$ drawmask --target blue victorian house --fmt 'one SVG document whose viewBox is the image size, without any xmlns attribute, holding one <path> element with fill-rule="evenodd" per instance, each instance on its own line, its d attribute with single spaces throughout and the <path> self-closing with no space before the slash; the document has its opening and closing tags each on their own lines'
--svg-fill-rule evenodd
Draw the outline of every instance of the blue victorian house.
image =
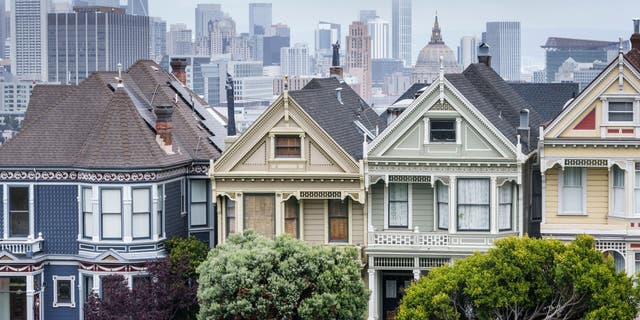
<svg viewBox="0 0 640 320">
<path fill-rule="evenodd" d="M 117 273 L 126 277 L 131 285 L 145 272 L 145 261 L 166 255 L 162 245 L 167 238 L 192 235 L 213 247 L 216 238 L 210 182 L 207 176 L 210 160 L 218 158 L 222 152 L 226 120 L 183 84 L 186 61 L 172 61 L 173 76 L 151 61 L 140 61 L 121 74 L 109 72 L 94 73 L 78 85 L 38 85 L 34 89 L 22 131 L 12 140 L 0 147 L 0 298 L 0 319 L 81 319 L 87 295 L 101 289 L 101 276 Z"/>
</svg>

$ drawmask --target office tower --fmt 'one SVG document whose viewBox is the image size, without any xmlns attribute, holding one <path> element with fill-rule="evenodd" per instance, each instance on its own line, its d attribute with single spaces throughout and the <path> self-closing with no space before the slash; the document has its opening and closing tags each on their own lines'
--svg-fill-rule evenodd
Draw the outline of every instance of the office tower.
<svg viewBox="0 0 640 320">
<path fill-rule="evenodd" d="M 188 29 L 187 25 L 182 23 L 176 24 L 170 24 L 170 29 L 167 36 L 167 50 L 168 54 L 172 56 L 181 55 L 191 55 L 193 51 L 192 36 L 192 30 Z"/>
<path fill-rule="evenodd" d="M 477 62 L 477 49 L 476 40 L 474 36 L 463 36 L 460 41 L 460 45 L 458 48 L 458 62 L 462 67 L 464 69 L 469 65 L 473 63 Z"/>
<path fill-rule="evenodd" d="M 281 75 L 287 75 L 291 77 L 295 77 L 307 75 L 311 75 L 311 64 L 308 47 L 306 44 L 298 43 L 291 47 L 284 47 L 280 49 L 281 63 Z"/>
<path fill-rule="evenodd" d="M 280 49 L 284 47 L 290 47 L 290 37 L 272 36 L 265 36 L 263 39 L 263 66 L 279 66 L 281 61 L 280 56 Z"/>
<path fill-rule="evenodd" d="M 502 21 L 498 22 L 486 22 L 486 42 L 489 46 L 489 52 L 492 58 L 491 67 L 504 79 L 510 81 L 519 81 L 520 77 L 521 55 L 520 22 L 514 21 Z"/>
<path fill-rule="evenodd" d="M 201 66 L 204 94 L 203 93 L 204 100 L 208 102 L 209 105 L 214 106 L 219 106 L 226 103 L 226 91 L 225 89 L 227 70 L 226 60 L 215 60 Z"/>
<path fill-rule="evenodd" d="M 595 61 L 608 62 L 607 52 L 611 50 L 617 51 L 620 44 L 618 41 L 604 41 L 550 37 L 542 47 L 546 51 L 545 55 L 546 61 L 546 82 L 556 82 L 556 75 L 561 65 L 571 57 L 576 63 L 592 63 Z M 626 45 L 628 51 L 629 44 L 627 40 L 626 44 L 623 43 L 623 50 Z"/>
<path fill-rule="evenodd" d="M 95 71 L 117 71 L 119 63 L 125 69 L 142 59 L 148 59 L 150 55 L 150 27 L 149 16 L 136 16 L 125 14 L 125 9 L 105 10 L 100 7 L 76 7 L 74 13 L 48 13 L 48 81 L 52 82 L 69 83 L 77 84 Z M 92 50 L 80 50 L 80 48 L 92 48 Z M 74 36 L 80 34 L 84 36 Z"/>
<path fill-rule="evenodd" d="M 13 0 L 11 3 L 11 72 L 20 80 L 46 81 L 47 77 L 47 29 L 46 25 L 48 8 L 48 0 Z"/>
<path fill-rule="evenodd" d="M 6 24 L 7 18 L 5 8 L 5 0 L 0 0 L 0 58 L 3 59 L 9 58 L 4 54 L 4 48 L 5 42 L 8 36 L 7 22 Z"/>
<path fill-rule="evenodd" d="M 265 35 L 267 28 L 272 25 L 272 3 L 249 3 L 249 33 L 252 35 Z"/>
<path fill-rule="evenodd" d="M 399 72 L 403 72 L 405 68 L 401 60 L 393 59 L 372 59 L 372 86 L 377 87 L 381 87 L 384 85 L 385 77 L 393 73 Z M 410 72 L 408 74 L 410 77 Z"/>
<path fill-rule="evenodd" d="M 320 51 L 326 51 L 331 52 L 332 48 L 331 45 L 341 40 L 340 24 L 336 23 L 320 21 L 316 30 L 315 31 L 315 50 L 317 54 Z"/>
<path fill-rule="evenodd" d="M 266 30 L 266 35 L 269 36 L 290 37 L 290 32 L 291 34 L 290 28 L 285 24 L 280 23 L 272 25 Z"/>
<path fill-rule="evenodd" d="M 373 19 L 377 17 L 376 10 L 360 10 L 359 17 L 360 15 L 360 17 L 359 21 L 365 23 L 369 22 L 368 21 Z"/>
<path fill-rule="evenodd" d="M 161 61 L 162 57 L 167 54 L 167 27 L 166 22 L 160 18 L 156 17 L 150 17 L 150 54 L 149 58 L 157 63 Z"/>
<path fill-rule="evenodd" d="M 371 97 L 371 39 L 368 34 L 368 29 L 366 24 L 359 21 L 354 21 L 349 27 L 349 32 L 346 38 L 346 55 L 345 68 L 346 72 L 359 79 L 359 87 L 355 91 L 366 101 L 370 101 Z"/>
<path fill-rule="evenodd" d="M 372 56 L 373 59 L 386 59 L 390 57 L 389 42 L 389 23 L 383 20 L 376 16 L 372 19 L 369 19 L 367 23 L 369 35 L 371 38 L 372 42 L 371 46 Z"/>
<path fill-rule="evenodd" d="M 405 66 L 412 66 L 412 61 L 411 54 L 412 48 L 411 43 L 412 45 L 412 17 L 411 0 L 393 0 L 392 5 L 392 58 L 403 60 Z"/>
<path fill-rule="evenodd" d="M 238 36 L 232 37 L 228 48 L 228 52 L 231 56 L 231 60 L 236 61 L 243 61 L 252 60 L 254 53 L 255 48 L 254 43 L 251 36 L 247 33 L 242 33 Z"/>
<path fill-rule="evenodd" d="M 195 38 L 197 42 L 202 38 L 209 38 L 209 22 L 217 20 L 223 18 L 224 14 L 221 9 L 221 4 L 197 4 L 195 11 Z"/>
<path fill-rule="evenodd" d="M 148 11 L 149 13 L 148 6 L 148 0 L 128 0 L 127 10 L 127 14 L 136 15 L 149 16 Z"/>
<path fill-rule="evenodd" d="M 210 51 L 211 55 L 217 55 L 229 53 L 229 48 L 231 44 L 231 39 L 236 36 L 236 26 L 235 22 L 232 18 L 227 15 L 222 18 L 209 22 L 210 37 Z"/>
<path fill-rule="evenodd" d="M 73 0 L 72 4 L 74 7 L 77 6 L 98 6 L 115 7 L 119 8 L 120 6 L 120 1 L 118 0 Z"/>
<path fill-rule="evenodd" d="M 442 38 L 441 30 L 439 26 L 438 18 L 436 15 L 430 41 L 420 52 L 412 71 L 412 78 L 414 83 L 431 83 L 439 77 L 441 66 L 443 69 L 444 73 L 457 73 L 461 71 L 461 69 L 456 60 L 455 54 L 453 52 L 444 42 Z"/>
</svg>

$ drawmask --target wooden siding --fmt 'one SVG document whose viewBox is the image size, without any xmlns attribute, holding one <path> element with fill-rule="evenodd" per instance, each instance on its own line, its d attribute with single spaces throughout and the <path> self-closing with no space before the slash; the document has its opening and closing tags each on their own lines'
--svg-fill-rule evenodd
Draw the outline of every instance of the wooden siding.
<svg viewBox="0 0 640 320">
<path fill-rule="evenodd" d="M 433 231 L 434 217 L 433 208 L 433 188 L 427 184 L 412 184 L 412 204 L 413 226 L 417 226 L 421 232 L 426 232 Z"/>
<path fill-rule="evenodd" d="M 364 223 L 364 214 L 363 205 L 354 201 L 351 201 L 352 205 L 352 218 L 350 222 L 352 227 L 352 234 L 351 241 L 352 239 L 352 244 L 357 245 L 365 246 L 367 242 L 365 238 L 365 229 L 366 227 Z"/>
<path fill-rule="evenodd" d="M 321 244 L 325 243 L 324 239 L 325 211 L 325 200 L 304 200 L 303 206 L 304 224 L 303 222 L 304 240 L 312 244 Z"/>
<path fill-rule="evenodd" d="M 385 207 L 384 198 L 384 182 L 381 181 L 376 184 L 370 187 L 371 196 L 372 224 L 376 230 L 384 230 L 384 205 Z"/>
<path fill-rule="evenodd" d="M 558 215 L 559 198 L 558 195 L 559 181 L 558 181 L 560 169 L 555 168 L 546 171 L 546 193 L 545 197 L 546 213 L 546 224 L 606 224 L 608 219 L 609 187 L 607 168 L 587 168 L 587 215 L 583 216 L 569 215 Z"/>
</svg>

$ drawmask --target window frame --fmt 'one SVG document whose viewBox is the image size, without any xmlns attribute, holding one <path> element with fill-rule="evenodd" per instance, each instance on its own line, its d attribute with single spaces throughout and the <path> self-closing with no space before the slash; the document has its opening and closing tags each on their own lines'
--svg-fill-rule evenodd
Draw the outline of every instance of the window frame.
<svg viewBox="0 0 640 320">
<path fill-rule="evenodd" d="M 188 198 L 189 220 L 188 222 L 189 228 L 203 228 L 208 227 L 210 223 L 209 214 L 210 214 L 209 207 L 210 196 L 209 187 L 209 180 L 205 179 L 190 179 L 188 184 L 189 188 Z M 194 203 L 196 204 L 200 204 L 204 203 L 205 207 L 205 224 L 193 224 L 192 221 L 193 214 L 192 207 Z M 205 200 L 201 201 L 193 202 L 193 186 L 194 182 L 204 182 L 205 186 Z"/>
<path fill-rule="evenodd" d="M 163 237 L 165 230 L 164 224 L 165 202 L 165 194 L 164 192 L 165 188 L 164 184 L 157 184 L 156 187 L 157 200 L 156 215 L 156 222 L 157 234 L 159 238 Z"/>
<path fill-rule="evenodd" d="M 100 240 L 118 240 L 120 241 L 124 239 L 124 211 L 123 196 L 124 192 L 122 187 L 99 187 L 99 201 L 100 223 Z M 120 213 L 119 211 L 120 219 L 120 237 L 116 238 L 106 237 L 104 236 L 105 222 L 104 224 L 103 201 L 103 190 L 117 190 L 120 195 Z M 115 213 L 107 213 L 107 215 L 115 215 Z"/>
<path fill-rule="evenodd" d="M 386 205 L 387 207 L 387 227 L 391 229 L 409 229 L 411 225 L 411 219 L 410 217 L 411 213 L 410 202 L 411 196 L 410 196 L 412 189 L 410 183 L 389 183 L 386 189 L 387 195 L 388 200 Z M 406 225 L 391 225 L 391 203 L 406 203 L 406 209 L 407 207 L 406 216 Z M 391 187 L 392 185 L 396 186 L 403 185 L 406 187 L 406 200 L 391 200 Z"/>
<path fill-rule="evenodd" d="M 450 224 L 450 215 L 451 211 L 450 202 L 450 186 L 445 184 L 441 180 L 436 181 L 435 195 L 435 199 L 437 215 L 437 226 L 438 230 L 449 230 Z M 447 220 L 446 227 L 441 227 L 441 222 L 440 205 L 446 203 L 448 209 L 446 213 Z M 447 196 L 446 197 L 446 202 L 440 202 L 440 193 L 442 188 L 446 189 Z"/>
<path fill-rule="evenodd" d="M 514 209 L 514 199 L 517 197 L 514 197 L 514 192 L 516 188 L 514 183 L 511 181 L 505 181 L 502 185 L 497 188 L 498 197 L 497 202 L 498 202 L 497 207 L 498 212 L 497 213 L 497 222 L 498 231 L 500 232 L 513 230 L 514 221 L 513 217 Z M 501 214 L 500 208 L 504 205 L 509 205 L 510 210 L 509 211 L 509 228 L 501 228 L 500 223 L 500 212 Z M 501 189 L 509 186 L 510 202 L 503 202 Z"/>
<path fill-rule="evenodd" d="M 81 190 L 82 203 L 81 204 L 82 226 L 82 235 L 83 239 L 92 239 L 95 232 L 93 225 L 94 221 L 93 198 L 93 186 L 82 186 L 80 190 Z M 85 208 L 87 200 L 85 197 L 85 192 L 89 190 L 90 196 L 89 200 L 91 211 L 85 211 Z M 87 214 L 91 215 L 90 220 L 92 234 L 87 234 Z"/>
<path fill-rule="evenodd" d="M 153 235 L 153 223 L 152 216 L 153 208 L 152 191 L 151 187 L 132 187 L 131 190 L 131 236 L 133 240 L 142 240 L 151 239 Z M 149 223 L 148 224 L 148 236 L 144 237 L 138 237 L 134 236 L 134 217 L 137 213 L 139 215 L 143 214 L 147 214 Z M 135 212 L 134 209 L 135 205 L 134 192 L 134 191 L 138 190 L 148 190 L 148 201 L 147 199 L 149 211 L 147 212 Z"/>
<path fill-rule="evenodd" d="M 625 216 L 625 199 L 626 171 L 615 164 L 610 170 L 611 180 L 610 191 L 611 211 L 611 215 L 616 216 Z M 621 182 L 622 186 L 615 184 L 619 177 L 616 177 L 616 174 L 621 174 L 622 178 L 617 182 Z M 616 202 L 619 200 L 621 203 Z M 621 196 L 621 199 L 618 198 Z M 621 206 L 621 208 L 618 207 Z"/>
<path fill-rule="evenodd" d="M 33 232 L 31 221 L 33 212 L 32 207 L 30 200 L 32 199 L 32 186 L 23 184 L 18 184 L 14 185 L 7 185 L 6 194 L 7 204 L 7 222 L 6 220 L 8 237 L 10 239 L 24 239 L 29 237 Z M 16 234 L 14 235 L 12 226 L 12 218 L 15 213 L 25 213 L 25 210 L 12 210 L 11 203 L 11 189 L 27 189 L 27 197 L 26 202 L 27 208 L 26 212 L 27 216 L 27 229 L 28 229 L 26 234 Z"/>
<path fill-rule="evenodd" d="M 491 204 L 492 192 L 496 192 L 491 189 L 491 182 L 490 178 L 480 177 L 457 177 L 456 180 L 456 230 L 462 232 L 491 232 L 491 217 L 492 213 Z M 460 197 L 459 197 L 461 185 L 460 181 L 464 181 L 465 180 L 482 180 L 487 182 L 488 188 L 488 200 L 486 204 L 461 204 L 460 201 Z M 462 229 L 460 225 L 460 205 L 467 206 L 483 206 L 488 208 L 488 212 L 487 229 Z"/>
<path fill-rule="evenodd" d="M 457 134 L 457 130 L 456 126 L 458 121 L 455 119 L 444 118 L 442 119 L 435 118 L 435 119 L 431 118 L 433 119 L 429 119 L 429 143 L 456 144 L 458 139 Z M 443 140 L 439 139 L 434 139 L 434 123 L 439 122 L 443 123 L 446 122 L 452 122 L 452 129 L 435 129 L 436 132 L 452 132 L 453 136 L 453 140 L 447 139 Z"/>
<path fill-rule="evenodd" d="M 327 205 L 327 243 L 346 244 L 350 243 L 351 235 L 349 231 L 350 216 L 351 210 L 351 202 L 349 198 L 343 199 L 328 199 L 326 203 Z M 331 227 L 331 223 L 333 219 L 346 220 L 346 240 L 332 240 Z M 344 205 L 346 208 L 346 214 L 338 216 L 332 214 L 331 209 L 331 201 L 340 201 L 340 207 L 344 207 L 343 206 L 342 202 L 346 202 Z"/>
<path fill-rule="evenodd" d="M 586 207 L 587 187 L 587 167 L 567 167 L 557 170 L 559 171 L 558 176 L 559 189 L 558 194 L 558 215 L 571 215 L 582 216 L 587 215 Z M 581 211 L 577 212 L 565 211 L 563 199 L 564 199 L 564 187 L 565 189 L 564 181 L 564 177 L 568 168 L 574 168 L 581 169 L 581 186 L 582 190 L 581 195 Z"/>
<path fill-rule="evenodd" d="M 227 196 L 225 199 L 225 238 L 227 238 L 231 234 L 229 226 L 233 225 L 234 227 L 233 233 L 237 233 L 237 205 L 236 201 L 231 199 Z M 229 208 L 233 208 L 233 216 L 229 216 Z M 230 203 L 233 203 L 233 206 L 230 206 Z"/>
<path fill-rule="evenodd" d="M 296 198 L 292 195 L 290 198 L 283 202 L 284 207 L 283 214 L 284 224 L 284 228 L 283 232 L 289 234 L 286 230 L 286 226 L 287 220 L 295 220 L 296 229 L 296 233 L 294 238 L 299 239 L 300 239 L 300 200 Z M 294 218 L 287 217 L 287 203 L 293 200 L 291 199 L 295 200 L 295 210 L 296 214 Z"/>
<path fill-rule="evenodd" d="M 61 276 L 53 275 L 52 279 L 53 283 L 53 308 L 66 307 L 75 308 L 76 305 L 75 300 L 75 276 Z M 70 297 L 70 302 L 58 302 L 59 297 L 59 293 L 58 291 L 59 287 L 58 282 L 62 281 L 69 281 Z"/>
<path fill-rule="evenodd" d="M 303 141 L 301 136 L 296 134 L 276 134 L 274 137 L 274 159 L 302 159 L 302 145 Z M 298 141 L 298 146 L 293 145 L 289 145 L 283 146 L 278 144 L 279 139 L 292 138 Z M 279 155 L 278 151 L 283 149 L 298 149 L 298 155 Z"/>
<path fill-rule="evenodd" d="M 242 209 L 243 209 L 242 216 L 243 221 L 242 222 L 243 231 L 247 229 L 247 202 L 247 198 L 255 196 L 260 197 L 272 197 L 273 201 L 273 217 L 272 215 L 273 223 L 273 237 L 277 236 L 276 223 L 277 223 L 276 218 L 276 208 L 277 204 L 276 199 L 276 193 L 245 193 L 242 197 L 243 204 Z M 260 234 L 264 236 L 268 236 L 263 234 L 256 231 L 256 234 Z M 237 211 L 236 213 L 236 219 L 237 217 Z"/>
<path fill-rule="evenodd" d="M 633 100 L 614 100 L 612 101 L 607 101 L 607 122 L 611 124 L 630 124 L 634 122 L 635 116 L 635 105 Z M 631 106 L 631 111 L 612 111 L 611 108 L 612 104 L 625 104 L 623 105 L 630 104 Z M 611 117 L 612 113 L 620 115 L 621 114 L 631 114 L 631 120 L 612 120 Z"/>
</svg>

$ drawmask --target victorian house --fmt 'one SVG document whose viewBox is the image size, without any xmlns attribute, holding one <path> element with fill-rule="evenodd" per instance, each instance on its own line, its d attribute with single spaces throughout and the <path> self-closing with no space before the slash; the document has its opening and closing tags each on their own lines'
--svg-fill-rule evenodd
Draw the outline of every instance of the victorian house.
<svg viewBox="0 0 640 320">
<path fill-rule="evenodd" d="M 285 233 L 313 244 L 348 245 L 363 247 L 366 243 L 366 201 L 362 167 L 363 142 L 372 140 L 378 130 L 382 129 L 378 116 L 349 86 L 335 78 L 314 79 L 299 91 L 285 91 L 241 136 L 227 136 L 225 153 L 211 166 L 210 176 L 213 187 L 213 196 L 218 208 L 217 222 L 219 226 L 218 241 L 223 242 L 229 234 L 249 229 L 268 237 Z"/>
<path fill-rule="evenodd" d="M 23 129 L 16 137 L 0 148 L 0 315 L 0 319 L 82 319 L 85 298 L 93 291 L 100 291 L 101 276 L 115 273 L 122 274 L 134 286 L 136 278 L 145 274 L 145 262 L 165 255 L 163 244 L 168 237 L 192 235 L 211 245 L 215 245 L 214 216 L 208 174 L 210 159 L 218 158 L 223 148 L 225 118 L 217 114 L 177 79 L 184 79 L 184 61 L 173 61 L 177 78 L 161 70 L 160 66 L 150 61 L 140 61 L 121 74 L 106 72 L 94 73 L 78 85 L 39 85 L 34 88 Z"/>
<path fill-rule="evenodd" d="M 554 120 L 545 127 L 539 142 L 542 176 L 543 210 L 544 214 L 541 225 L 542 236 L 568 240 L 574 239 L 577 234 L 590 234 L 596 238 L 596 248 L 612 256 L 618 270 L 624 270 L 631 276 L 640 271 L 640 28 L 640 20 L 634 20 L 635 32 L 631 37 L 632 49 L 626 54 L 622 53 L 574 99 L 570 102 Z"/>
</svg>

